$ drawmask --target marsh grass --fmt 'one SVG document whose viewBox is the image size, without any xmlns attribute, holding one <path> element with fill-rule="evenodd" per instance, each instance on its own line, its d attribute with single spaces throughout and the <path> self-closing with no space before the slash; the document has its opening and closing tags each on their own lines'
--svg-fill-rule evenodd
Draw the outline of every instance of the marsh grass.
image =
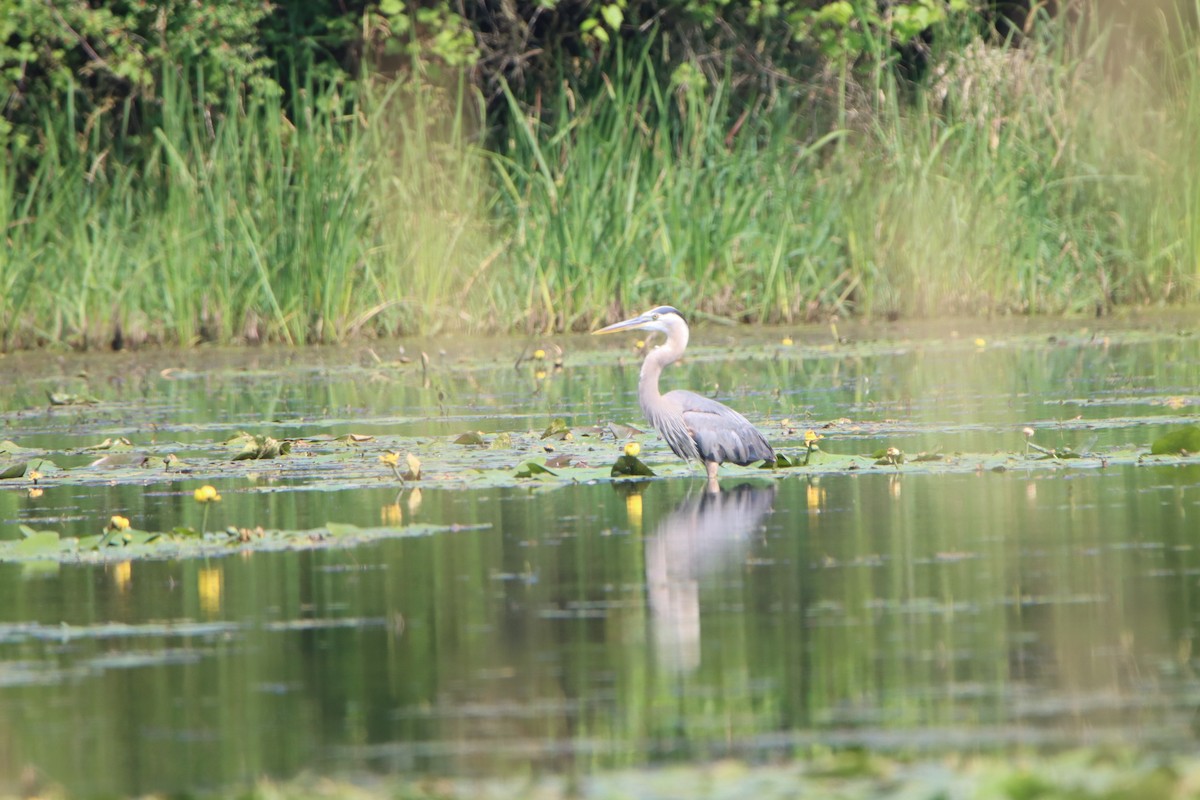
<svg viewBox="0 0 1200 800">
<path fill-rule="evenodd" d="M 1113 29 L 1094 24 L 1069 31 L 1052 24 L 1018 48 L 971 43 L 936 56 L 937 70 L 916 90 L 898 84 L 887 69 L 853 79 L 835 70 L 825 85 L 806 94 L 831 100 L 785 102 L 735 130 L 724 84 L 696 89 L 660 75 L 646 53 L 617 58 L 610 81 L 590 105 L 576 108 L 562 97 L 553 128 L 539 128 L 517 113 L 508 155 L 496 161 L 502 179 L 503 213 L 517 224 L 515 293 L 508 305 L 529 327 L 579 327 L 663 301 L 743 320 L 786 322 L 828 313 L 935 315 L 949 313 L 1106 313 L 1115 305 L 1196 300 L 1199 169 L 1193 131 L 1200 130 L 1200 69 L 1194 40 L 1165 55 L 1135 55 L 1128 63 L 1114 64 Z M 814 115 L 843 127 L 806 123 Z"/>
<path fill-rule="evenodd" d="M 249 94 L 220 112 L 205 113 L 183 76 L 164 75 L 160 118 L 151 123 L 144 155 L 122 160 L 96 142 L 76 139 L 72 109 L 47 111 L 43 119 L 43 152 L 31 177 L 20 190 L 13 165 L 0 165 L 0 184 L 9 246 L 0 258 L 0 324 L 6 349 L 62 341 L 81 348 L 112 340 L 181 342 L 275 340 L 296 343 L 338 340 L 357 333 L 391 335 L 458 322 L 459 299 L 452 291 L 486 242 L 477 217 L 480 169 L 472 166 L 461 86 L 447 90 L 424 84 L 363 85 L 360 98 L 347 103 L 329 87 L 311 86 L 291 99 L 291 113 L 283 115 L 279 97 Z M 459 109 L 457 116 L 444 114 L 445 106 Z"/>
<path fill-rule="evenodd" d="M 352 97 L 312 82 L 286 99 L 252 90 L 213 110 L 197 102 L 205 87 L 187 69 L 164 74 L 152 118 L 125 109 L 129 139 L 108 143 L 74 107 L 44 109 L 39 157 L 29 173 L 9 159 L 0 164 L 0 219 L 8 242 L 0 257 L 0 347 L 268 340 L 302 343 L 442 330 L 578 330 L 667 301 L 698 314 L 748 321 L 791 322 L 834 314 L 1105 313 L 1116 305 L 1196 301 L 1200 284 L 1200 48 L 1180 20 L 1159 20 L 1166 49 L 1147 55 L 1125 45 L 1122 32 L 1089 18 L 1075 25 L 1045 24 L 1017 49 L 946 36 L 921 86 L 900 85 L 884 67 L 866 75 L 835 69 L 786 95 L 733 97 L 729 77 L 708 78 L 686 65 L 668 74 L 648 49 L 620 50 L 588 78 L 568 81 L 540 115 L 506 92 L 508 127 L 485 131 L 478 94 L 463 81 L 436 82 L 414 65 L 416 80 L 361 79 Z"/>
</svg>

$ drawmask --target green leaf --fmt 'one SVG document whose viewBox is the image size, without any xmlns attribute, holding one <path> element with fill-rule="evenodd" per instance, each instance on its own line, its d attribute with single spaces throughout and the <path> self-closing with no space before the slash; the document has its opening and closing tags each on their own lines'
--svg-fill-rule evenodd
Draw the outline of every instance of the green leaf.
<svg viewBox="0 0 1200 800">
<path fill-rule="evenodd" d="M 93 405 L 99 402 L 97 399 L 86 395 L 62 392 L 47 392 L 48 399 L 51 406 Z"/>
<path fill-rule="evenodd" d="M 477 432 L 468 432 L 462 434 L 455 439 L 453 443 L 460 445 L 484 445 L 484 440 L 481 434 Z"/>
<path fill-rule="evenodd" d="M 557 473 L 550 470 L 541 464 L 533 461 L 527 461 L 519 467 L 515 473 L 515 477 L 520 478 L 531 478 L 538 475 L 542 475 L 557 476 Z"/>
<path fill-rule="evenodd" d="M 551 420 L 550 424 L 542 433 L 540 438 L 544 439 L 552 437 L 563 438 L 570 435 L 571 430 L 563 418 L 555 418 Z"/>
<path fill-rule="evenodd" d="M 1192 425 L 1174 431 L 1154 440 L 1151 446 L 1151 454 L 1157 455 L 1168 454 L 1200 454 L 1200 427 Z"/>
<path fill-rule="evenodd" d="M 281 441 L 265 435 L 251 437 L 245 443 L 241 452 L 235 455 L 232 460 L 253 460 L 272 459 L 287 455 L 290 451 L 291 443 L 285 440 Z"/>
<path fill-rule="evenodd" d="M 34 555 L 56 553 L 60 550 L 61 540 L 59 533 L 51 530 L 46 530 L 34 532 L 16 543 L 13 549 L 20 555 Z"/>
<path fill-rule="evenodd" d="M 327 522 L 325 527 L 332 536 L 339 537 L 353 535 L 363 532 L 360 527 L 352 524 L 332 522 Z"/>
<path fill-rule="evenodd" d="M 120 437 L 115 440 L 110 437 L 98 444 L 87 446 L 81 449 L 85 451 L 116 450 L 128 450 L 132 447 L 132 443 L 126 438 Z"/>
<path fill-rule="evenodd" d="M 613 3 L 601 7 L 601 13 L 608 27 L 613 30 L 617 30 L 620 26 L 623 20 L 623 12 L 619 5 Z"/>
<path fill-rule="evenodd" d="M 13 463 L 0 467 L 0 480 L 16 479 L 25 477 L 28 463 L 23 461 Z"/>
<path fill-rule="evenodd" d="M 628 455 L 622 455 L 614 463 L 609 474 L 613 477 L 624 476 L 638 476 L 651 477 L 657 474 L 636 457 Z"/>
</svg>

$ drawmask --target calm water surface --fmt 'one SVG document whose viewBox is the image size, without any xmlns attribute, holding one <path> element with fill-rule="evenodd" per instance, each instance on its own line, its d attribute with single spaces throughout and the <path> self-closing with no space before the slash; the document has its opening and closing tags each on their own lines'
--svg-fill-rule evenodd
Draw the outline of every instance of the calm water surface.
<svg viewBox="0 0 1200 800">
<path fill-rule="evenodd" d="M 426 486 L 404 518 L 457 528 L 343 548 L 85 565 L 0 565 L 0 791 L 34 775 L 86 794 L 217 788 L 300 771 L 489 774 L 703 760 L 732 754 L 753 759 L 802 755 L 815 746 L 861 745 L 901 752 L 1067 746 L 1100 741 L 1195 749 L 1200 692 L 1193 642 L 1200 619 L 1200 462 L 971 472 L 766 476 L 728 468 L 720 496 L 705 495 L 700 477 L 640 483 L 477 489 Z M 890 444 L 907 451 L 1022 452 L 1027 423 L 1046 447 L 1142 446 L 1180 422 L 1195 422 L 1200 343 L 1179 320 L 1119 330 L 1040 327 L 1019 331 L 961 323 L 957 329 L 847 329 L 861 344 L 830 348 L 826 328 L 794 332 L 796 347 L 779 346 L 780 331 L 752 337 L 724 328 L 702 328 L 692 335 L 698 350 L 665 381 L 703 391 L 738 406 L 789 450 L 806 428 L 845 418 L 821 443 L 829 452 L 862 453 Z M 82 468 L 96 456 L 79 449 L 111 436 L 211 450 L 238 430 L 284 436 L 355 433 L 400 437 L 415 450 L 467 430 L 525 433 L 560 415 L 577 427 L 613 421 L 640 424 L 635 395 L 637 355 L 600 358 L 594 342 L 564 337 L 563 369 L 517 358 L 542 342 L 489 339 L 485 358 L 460 356 L 451 343 L 408 344 L 411 364 L 375 369 L 396 347 L 318 351 L 5 357 L 0 438 L 57 451 L 56 463 Z M 83 535 L 120 511 L 145 530 L 199 523 L 190 482 L 61 486 L 38 498 L 0 483 L 0 537 L 15 538 L 18 522 Z M 284 468 L 268 482 L 220 481 L 224 517 L 271 527 L 313 528 L 331 521 L 373 526 L 397 498 L 394 484 L 346 489 L 288 476 Z M 45 391 L 86 391 L 104 401 L 94 408 L 47 411 Z M 602 464 L 617 443 L 561 443 Z M 647 435 L 645 461 L 666 463 L 670 454 Z"/>
</svg>

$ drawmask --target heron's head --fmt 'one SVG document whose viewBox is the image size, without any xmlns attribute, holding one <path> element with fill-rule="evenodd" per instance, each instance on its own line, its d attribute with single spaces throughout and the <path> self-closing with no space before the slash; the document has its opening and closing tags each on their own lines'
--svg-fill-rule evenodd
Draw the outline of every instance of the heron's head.
<svg viewBox="0 0 1200 800">
<path fill-rule="evenodd" d="M 673 332 L 681 329 L 686 331 L 687 327 L 679 311 L 671 306 L 659 306 L 630 319 L 613 324 L 593 332 L 595 334 L 607 334 L 621 331 L 642 329 L 660 332 L 670 336 Z"/>
</svg>

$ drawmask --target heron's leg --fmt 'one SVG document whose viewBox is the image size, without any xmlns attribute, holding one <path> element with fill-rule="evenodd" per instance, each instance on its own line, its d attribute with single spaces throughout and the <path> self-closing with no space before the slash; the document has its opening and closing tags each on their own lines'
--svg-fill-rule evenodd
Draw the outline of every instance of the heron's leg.
<svg viewBox="0 0 1200 800">
<path fill-rule="evenodd" d="M 707 482 L 706 491 L 713 493 L 719 492 L 720 488 L 717 478 L 719 463 L 714 461 L 706 461 L 705 464 L 707 472 Z"/>
</svg>

